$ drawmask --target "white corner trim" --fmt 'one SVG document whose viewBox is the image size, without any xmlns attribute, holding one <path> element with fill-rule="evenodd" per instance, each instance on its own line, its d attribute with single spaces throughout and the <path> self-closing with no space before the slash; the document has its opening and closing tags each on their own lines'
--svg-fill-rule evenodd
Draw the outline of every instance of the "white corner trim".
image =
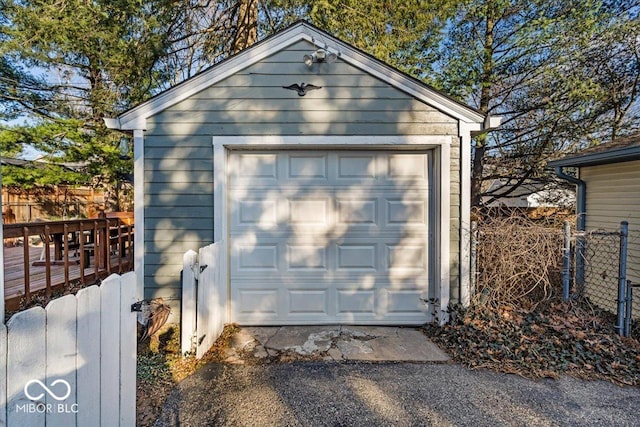
<svg viewBox="0 0 640 427">
<path fill-rule="evenodd" d="M 144 186 L 144 131 L 140 129 L 136 129 L 133 133 L 134 169 L 134 247 L 134 269 L 136 273 L 136 281 L 137 297 L 139 300 L 144 299 L 144 257 L 145 253 L 144 236 L 144 205 L 145 201 Z"/>
<path fill-rule="evenodd" d="M 471 299 L 471 236 L 471 223 L 470 219 L 471 201 L 471 137 L 472 127 L 464 123 L 460 123 L 459 136 L 460 134 L 460 171 L 461 192 L 460 197 L 460 261 L 459 265 L 460 271 L 460 303 L 465 307 L 469 306 Z"/>
<path fill-rule="evenodd" d="M 440 285 L 437 291 L 438 320 L 441 325 L 448 322 L 448 307 L 450 299 L 450 233 L 451 219 L 450 206 L 451 200 L 450 187 L 451 183 L 450 164 L 450 157 L 451 149 L 450 144 L 442 144 L 439 150 L 439 192 L 438 196 L 439 208 L 439 233 L 437 233 L 440 253 L 439 279 Z"/>
<path fill-rule="evenodd" d="M 448 321 L 448 307 L 450 299 L 450 231 L 451 175 L 450 170 L 451 136 L 434 136 L 430 135 L 400 136 L 359 135 L 355 136 L 259 136 L 212 136 L 213 151 L 214 198 L 214 241 L 225 241 L 222 264 L 223 283 L 227 285 L 227 321 L 231 321 L 230 316 L 231 293 L 228 273 L 229 259 L 228 244 L 229 220 L 227 211 L 228 177 L 227 164 L 228 150 L 239 149 L 287 149 L 296 148 L 323 149 L 351 147 L 365 149 L 397 149 L 409 147 L 419 149 L 435 149 L 438 189 L 435 199 L 439 205 L 435 217 L 439 230 L 435 231 L 434 259 L 431 264 L 436 270 L 432 276 L 437 285 L 435 290 L 437 314 L 440 324 Z"/>
<path fill-rule="evenodd" d="M 214 192 L 213 196 L 214 208 L 213 226 L 215 243 L 220 243 L 219 262 L 217 266 L 219 277 L 217 285 L 222 288 L 218 290 L 218 294 L 224 299 L 225 315 L 225 322 L 230 322 L 231 310 L 231 294 L 230 283 L 228 274 L 229 268 L 229 263 L 227 242 L 229 241 L 228 236 L 228 229 L 229 225 L 228 221 L 227 200 L 227 183 L 228 179 L 227 168 L 227 160 L 228 156 L 225 146 L 218 144 L 214 144 L 213 149 L 213 166 Z"/>
<path fill-rule="evenodd" d="M 213 174 L 214 184 L 214 242 L 227 239 L 226 228 L 228 225 L 226 220 L 227 210 L 226 205 L 227 183 L 227 172 L 226 168 L 227 158 L 226 150 L 224 146 L 219 144 L 214 144 Z"/>
<path fill-rule="evenodd" d="M 105 125 L 108 129 L 119 129 L 121 128 L 120 124 L 120 120 L 117 118 L 103 118 Z"/>
<path fill-rule="evenodd" d="M 485 122 L 484 127 L 485 130 L 489 130 L 497 128 L 502 124 L 503 117 L 501 116 L 494 116 L 488 115 L 486 118 Z"/>
</svg>

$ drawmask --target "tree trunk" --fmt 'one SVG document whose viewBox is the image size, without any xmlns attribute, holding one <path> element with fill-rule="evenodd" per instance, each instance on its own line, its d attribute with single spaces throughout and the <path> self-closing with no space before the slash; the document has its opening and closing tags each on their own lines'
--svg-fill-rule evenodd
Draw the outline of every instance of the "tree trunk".
<svg viewBox="0 0 640 427">
<path fill-rule="evenodd" d="M 258 5 L 258 0 L 239 0 L 237 15 L 237 19 L 236 30 L 232 44 L 233 55 L 253 45 L 257 40 Z"/>
<path fill-rule="evenodd" d="M 481 204 L 482 188 L 482 177 L 484 169 L 484 158 L 486 150 L 485 146 L 477 142 L 474 148 L 474 154 L 472 166 L 471 189 L 471 206 L 478 206 Z"/>
<path fill-rule="evenodd" d="M 481 112 L 487 114 L 489 110 L 491 98 L 491 91 L 493 83 L 493 75 L 494 61 L 493 57 L 494 51 L 494 39 L 493 35 L 495 23 L 496 10 L 492 0 L 488 0 L 485 22 L 486 27 L 484 36 L 483 49 L 483 69 L 481 81 L 481 95 L 479 108 Z M 476 138 L 475 143 L 472 168 L 471 187 L 471 202 L 472 206 L 478 206 L 481 204 L 482 188 L 486 151 L 486 133 Z"/>
</svg>

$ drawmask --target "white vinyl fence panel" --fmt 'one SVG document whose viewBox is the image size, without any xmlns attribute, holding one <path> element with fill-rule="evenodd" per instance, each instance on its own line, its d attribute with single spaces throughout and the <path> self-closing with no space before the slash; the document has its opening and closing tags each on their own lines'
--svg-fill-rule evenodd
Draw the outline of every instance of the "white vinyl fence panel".
<svg viewBox="0 0 640 427">
<path fill-rule="evenodd" d="M 52 301 L 45 308 L 46 318 L 46 335 L 45 339 L 46 351 L 46 384 L 52 385 L 55 381 L 64 380 L 68 385 L 70 390 L 77 390 L 76 376 L 77 364 L 74 355 L 77 345 L 77 298 L 73 295 L 68 295 Z M 76 418 L 74 411 L 46 411 L 46 425 L 52 425 L 67 426 L 74 425 Z M 58 400 L 45 392 L 46 405 L 57 405 Z M 63 390 L 63 384 L 56 389 Z M 75 344 L 69 352 L 69 346 Z"/>
<path fill-rule="evenodd" d="M 183 257 L 182 284 L 181 319 L 181 351 L 183 355 L 192 352 L 195 344 L 196 324 L 197 314 L 196 310 L 197 290 L 197 284 L 198 254 L 192 250 L 188 250 Z"/>
<path fill-rule="evenodd" d="M 182 350 L 183 354 L 195 351 L 196 357 L 201 358 L 211 347 L 223 331 L 226 318 L 226 310 L 227 292 L 222 273 L 224 267 L 221 262 L 224 246 L 222 242 L 217 242 L 200 249 L 196 261 L 194 251 L 190 251 L 184 254 L 182 309 Z"/>
<path fill-rule="evenodd" d="M 77 317 L 83 320 L 77 324 L 77 353 L 76 357 L 77 369 L 77 406 L 83 410 L 77 414 L 77 426 L 93 426 L 92 417 L 100 413 L 100 400 L 94 398 L 94 392 L 100 382 L 100 342 L 95 338 L 100 336 L 101 325 L 100 306 L 101 289 L 95 285 L 87 288 L 80 290 L 76 296 L 78 300 L 77 311 Z"/>
<path fill-rule="evenodd" d="M 0 379 L 0 426 L 134 426 L 136 398 L 136 315 L 131 310 L 131 306 L 136 300 L 136 281 L 134 271 L 121 276 L 113 275 L 104 280 L 101 286 L 93 286 L 82 290 L 76 295 L 69 295 L 52 301 L 46 308 L 36 307 L 16 314 L 4 325 L 0 324 Z"/>
</svg>

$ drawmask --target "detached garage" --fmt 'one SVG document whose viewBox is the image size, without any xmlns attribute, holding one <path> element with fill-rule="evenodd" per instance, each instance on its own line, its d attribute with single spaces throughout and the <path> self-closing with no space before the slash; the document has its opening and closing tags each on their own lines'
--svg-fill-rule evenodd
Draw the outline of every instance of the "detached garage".
<svg viewBox="0 0 640 427">
<path fill-rule="evenodd" d="M 141 296 L 179 297 L 183 252 L 216 242 L 223 248 L 218 265 L 222 300 L 226 321 L 249 325 L 320 324 L 420 324 L 435 319 L 444 320 L 448 303 L 469 301 L 469 183 L 471 134 L 484 131 L 491 121 L 481 113 L 450 98 L 307 23 L 299 22 L 115 118 L 106 120 L 109 127 L 133 133 L 135 162 L 136 267 Z"/>
</svg>

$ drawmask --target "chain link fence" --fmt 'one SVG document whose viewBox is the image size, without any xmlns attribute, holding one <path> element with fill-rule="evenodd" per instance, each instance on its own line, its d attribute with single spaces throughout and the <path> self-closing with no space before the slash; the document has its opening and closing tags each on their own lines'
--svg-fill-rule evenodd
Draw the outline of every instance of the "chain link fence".
<svg viewBox="0 0 640 427">
<path fill-rule="evenodd" d="M 622 222 L 619 228 L 612 230 L 598 230 L 576 231 L 565 225 L 565 246 L 563 280 L 565 300 L 572 299 L 579 299 L 616 316 L 616 330 L 622 335 L 629 336 L 633 317 L 633 288 L 638 285 L 637 280 L 640 267 L 640 233 L 630 233 L 627 222 Z"/>
<path fill-rule="evenodd" d="M 633 311 L 633 290 L 640 302 L 640 228 L 629 227 L 625 221 L 617 229 L 579 231 L 573 230 L 569 222 L 565 223 L 564 232 L 558 224 L 538 224 L 525 218 L 512 216 L 501 218 L 485 218 L 472 226 L 472 303 L 477 306 L 497 308 L 509 306 L 531 309 L 556 297 L 580 302 L 596 309 L 612 322 L 620 336 L 636 336 L 640 331 L 640 310 Z"/>
</svg>

